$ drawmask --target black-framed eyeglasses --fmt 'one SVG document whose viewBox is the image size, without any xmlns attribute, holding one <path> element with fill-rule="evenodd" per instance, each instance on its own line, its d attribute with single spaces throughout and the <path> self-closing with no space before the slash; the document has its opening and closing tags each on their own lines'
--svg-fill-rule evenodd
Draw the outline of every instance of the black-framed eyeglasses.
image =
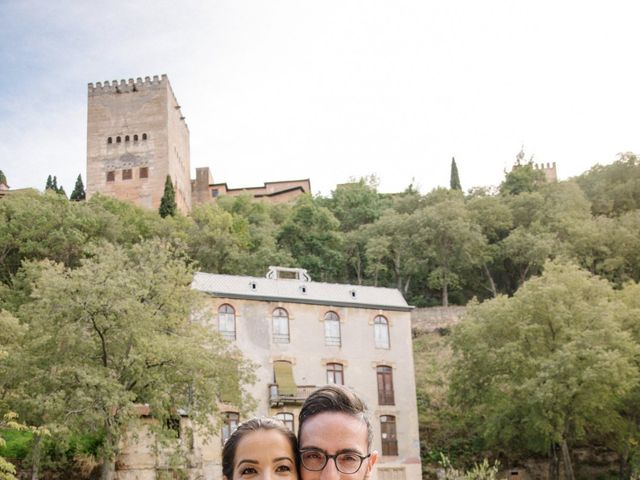
<svg viewBox="0 0 640 480">
<path fill-rule="evenodd" d="M 364 456 L 358 454 L 354 452 L 344 452 L 333 455 L 330 455 L 321 450 L 313 449 L 302 449 L 300 452 L 300 459 L 304 468 L 310 471 L 320 471 L 324 469 L 329 459 L 333 459 L 337 470 L 344 474 L 352 474 L 358 472 L 364 460 L 370 457 L 371 454 Z"/>
</svg>

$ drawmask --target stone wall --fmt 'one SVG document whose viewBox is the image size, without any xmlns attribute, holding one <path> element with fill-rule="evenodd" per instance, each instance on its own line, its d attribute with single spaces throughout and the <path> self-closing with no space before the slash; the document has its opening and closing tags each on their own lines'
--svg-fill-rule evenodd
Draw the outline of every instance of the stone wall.
<svg viewBox="0 0 640 480">
<path fill-rule="evenodd" d="M 456 324 L 459 323 L 466 309 L 464 306 L 450 306 L 448 307 L 439 307 L 417 308 L 412 311 L 411 316 L 412 329 L 415 331 L 426 332 L 433 332 L 441 329 L 450 328 Z"/>
</svg>

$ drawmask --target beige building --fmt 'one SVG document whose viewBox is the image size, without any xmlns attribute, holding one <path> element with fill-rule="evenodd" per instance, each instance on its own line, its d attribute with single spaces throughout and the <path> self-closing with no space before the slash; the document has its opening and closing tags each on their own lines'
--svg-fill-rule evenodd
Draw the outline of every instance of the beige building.
<svg viewBox="0 0 640 480">
<path fill-rule="evenodd" d="M 201 438 L 183 435 L 180 440 L 188 468 L 188 478 L 221 480 L 221 445 L 238 424 L 251 416 L 264 415 L 280 417 L 294 432 L 298 427 L 298 414 L 304 400 L 316 387 L 331 383 L 343 384 L 355 390 L 368 404 L 374 429 L 373 448 L 381 454 L 373 478 L 379 480 L 419 480 L 421 476 L 417 406 L 413 364 L 410 307 L 397 289 L 312 282 L 305 270 L 271 267 L 266 278 L 196 273 L 192 286 L 210 296 L 207 304 L 214 322 L 210 325 L 236 345 L 246 357 L 257 364 L 255 384 L 249 388 L 257 403 L 256 410 L 245 416 L 231 405 L 221 405 L 223 423 L 219 438 L 206 442 Z M 119 459 L 118 478 L 122 480 L 157 479 L 158 472 L 170 471 L 166 457 L 154 455 L 150 435 L 146 441 L 126 441 Z M 182 417 L 183 432 L 189 419 Z"/>
<path fill-rule="evenodd" d="M 310 179 L 266 182 L 260 187 L 229 188 L 227 183 L 214 183 L 214 180 L 208 167 L 196 168 L 196 179 L 192 180 L 192 198 L 194 204 L 213 202 L 218 198 L 225 195 L 233 196 L 246 195 L 250 195 L 257 200 L 266 201 L 273 203 L 283 203 L 291 201 L 305 193 L 311 193 Z"/>
<path fill-rule="evenodd" d="M 89 83 L 88 88 L 87 159 L 87 178 L 86 193 L 88 198 L 97 193 L 129 201 L 146 208 L 157 210 L 164 192 L 166 177 L 170 176 L 175 192 L 178 209 L 185 214 L 189 213 L 193 204 L 213 202 L 218 196 L 249 194 L 259 199 L 277 203 L 289 201 L 304 193 L 310 193 L 310 180 L 268 182 L 259 187 L 229 189 L 226 183 L 215 183 L 208 168 L 197 169 L 195 180 L 190 179 L 190 142 L 189 131 L 183 114 L 166 75 L 142 78 Z"/>
</svg>

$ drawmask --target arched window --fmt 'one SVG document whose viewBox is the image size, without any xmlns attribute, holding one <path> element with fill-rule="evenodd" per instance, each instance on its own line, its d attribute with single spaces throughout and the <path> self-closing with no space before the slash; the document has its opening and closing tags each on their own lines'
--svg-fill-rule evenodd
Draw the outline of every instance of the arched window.
<svg viewBox="0 0 640 480">
<path fill-rule="evenodd" d="M 113 142 L 113 141 L 112 137 L 108 137 L 107 142 L 108 144 L 112 144 Z"/>
<path fill-rule="evenodd" d="M 382 447 L 382 456 L 398 456 L 398 450 L 396 430 L 396 420 L 394 416 L 388 415 L 382 415 L 380 418 Z"/>
<path fill-rule="evenodd" d="M 224 445 L 234 431 L 238 428 L 239 422 L 239 414 L 234 412 L 226 412 L 222 414 L 224 415 L 222 428 L 221 431 L 221 436 L 222 444 Z"/>
<path fill-rule="evenodd" d="M 235 340 L 236 336 L 235 311 L 231 305 L 227 304 L 222 304 L 218 309 L 218 329 L 220 334 L 225 338 L 229 340 Z"/>
<path fill-rule="evenodd" d="M 142 140 L 147 140 L 148 137 L 146 133 L 143 133 L 142 136 Z"/>
<path fill-rule="evenodd" d="M 393 376 L 391 367 L 383 365 L 376 367 L 377 375 L 378 397 L 378 405 L 395 405 L 394 397 Z"/>
<path fill-rule="evenodd" d="M 388 320 L 383 316 L 376 316 L 374 320 L 374 331 L 375 347 L 382 349 L 390 349 L 390 344 L 389 331 Z"/>
<path fill-rule="evenodd" d="M 337 314 L 332 311 L 330 311 L 325 314 L 324 318 L 325 334 L 325 345 L 330 346 L 341 346 L 341 339 L 340 320 Z"/>
<path fill-rule="evenodd" d="M 116 143 L 121 143 L 121 138 L 122 137 L 118 136 L 116 138 Z"/>
<path fill-rule="evenodd" d="M 286 310 L 282 308 L 277 308 L 272 312 L 273 340 L 274 343 L 290 343 L 289 326 L 289 319 L 288 314 Z"/>
<path fill-rule="evenodd" d="M 131 136 L 127 135 L 125 137 L 125 142 L 129 142 L 130 141 L 130 137 Z"/>
<path fill-rule="evenodd" d="M 294 415 L 291 413 L 284 412 L 280 412 L 275 415 L 275 417 L 283 422 L 287 428 L 293 432 L 294 431 Z"/>
<path fill-rule="evenodd" d="M 327 363 L 327 383 L 330 384 L 344 385 L 344 368 L 342 364 L 338 363 Z"/>
<path fill-rule="evenodd" d="M 138 135 L 136 134 L 134 134 L 133 139 L 134 143 L 136 141 L 138 141 Z"/>
</svg>

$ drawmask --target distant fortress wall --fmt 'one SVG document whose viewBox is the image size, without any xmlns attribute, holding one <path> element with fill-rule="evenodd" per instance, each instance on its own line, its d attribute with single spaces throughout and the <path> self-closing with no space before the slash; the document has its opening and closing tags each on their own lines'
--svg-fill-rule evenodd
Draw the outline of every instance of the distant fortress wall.
<svg viewBox="0 0 640 480">
<path fill-rule="evenodd" d="M 466 310 L 465 306 L 450 306 L 448 307 L 440 307 L 418 308 L 414 309 L 411 313 L 412 330 L 416 331 L 430 333 L 442 329 L 449 329 L 460 322 Z"/>
</svg>

